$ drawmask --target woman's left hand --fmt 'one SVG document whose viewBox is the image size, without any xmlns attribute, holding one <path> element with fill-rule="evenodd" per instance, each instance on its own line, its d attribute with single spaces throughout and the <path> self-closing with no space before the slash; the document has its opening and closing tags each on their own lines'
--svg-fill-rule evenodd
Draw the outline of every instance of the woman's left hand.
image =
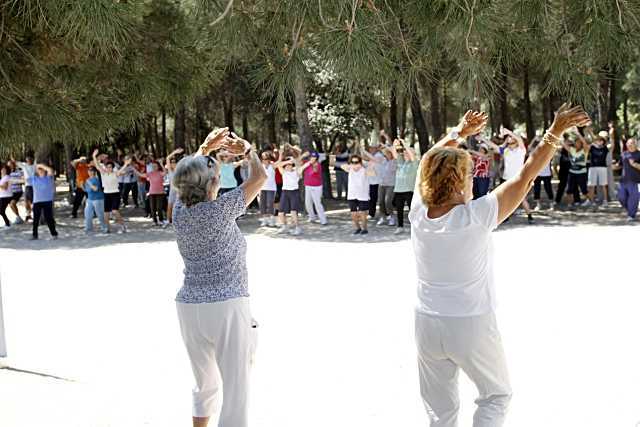
<svg viewBox="0 0 640 427">
<path fill-rule="evenodd" d="M 486 113 L 469 110 L 466 112 L 458 126 L 459 130 L 459 136 L 463 138 L 470 136 L 475 135 L 481 132 L 485 127 L 488 121 L 488 117 Z"/>
<path fill-rule="evenodd" d="M 221 148 L 224 144 L 229 133 L 229 129 L 226 127 L 217 129 L 208 134 L 200 148 L 205 151 L 205 154 L 209 154 L 210 152 Z"/>
<path fill-rule="evenodd" d="M 230 134 L 225 138 L 224 147 L 228 152 L 234 155 L 243 155 L 247 153 L 252 147 L 250 143 L 234 134 Z"/>
</svg>

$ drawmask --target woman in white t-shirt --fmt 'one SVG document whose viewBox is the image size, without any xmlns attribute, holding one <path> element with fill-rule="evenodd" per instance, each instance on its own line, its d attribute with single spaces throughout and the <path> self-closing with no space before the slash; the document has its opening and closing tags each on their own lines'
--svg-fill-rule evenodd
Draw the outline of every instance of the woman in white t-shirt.
<svg viewBox="0 0 640 427">
<path fill-rule="evenodd" d="M 120 228 L 118 234 L 127 232 L 123 217 L 119 211 L 121 196 L 119 185 L 119 177 L 123 176 L 126 172 L 124 168 L 117 170 L 114 162 L 109 160 L 104 163 L 100 162 L 98 158 L 99 150 L 95 149 L 93 153 L 93 162 L 95 166 L 99 171 L 104 194 L 104 218 L 107 228 L 107 232 L 110 232 L 110 216 L 112 212 Z"/>
<path fill-rule="evenodd" d="M 260 224 L 262 226 L 275 226 L 275 213 L 274 204 L 277 187 L 275 176 L 276 171 L 273 164 L 273 156 L 270 151 L 266 151 L 261 154 L 261 159 L 262 165 L 266 173 L 267 178 L 260 193 L 259 201 L 260 215 L 261 213 Z"/>
<path fill-rule="evenodd" d="M 363 164 L 363 158 L 356 154 L 349 157 L 349 164 L 344 164 L 339 167 L 348 173 L 347 199 L 350 207 L 352 221 L 354 228 L 354 235 L 368 235 L 367 222 L 367 217 L 369 209 L 369 180 L 367 175 L 367 171 Z"/>
<path fill-rule="evenodd" d="M 299 226 L 298 213 L 300 210 L 301 205 L 299 189 L 299 185 L 300 175 L 296 168 L 296 164 L 293 157 L 288 157 L 286 160 L 277 162 L 276 166 L 279 170 L 283 179 L 283 189 L 280 201 L 279 217 L 280 227 L 279 232 L 284 233 L 289 231 L 286 220 L 286 214 L 290 214 L 293 226 L 290 230 L 290 234 L 295 235 L 299 235 L 303 232 Z"/>
<path fill-rule="evenodd" d="M 504 169 L 502 176 L 501 183 L 516 177 L 522 169 L 526 159 L 527 151 L 526 147 L 522 138 L 510 130 L 505 128 L 501 128 L 501 132 L 505 135 L 504 144 L 503 146 L 499 147 L 499 151 L 503 158 L 504 164 Z M 532 225 L 534 221 L 531 213 L 531 209 L 526 197 L 522 201 L 522 205 L 527 215 L 528 223 Z"/>
<path fill-rule="evenodd" d="M 474 418 L 474 426 L 502 426 L 511 395 L 511 391 L 504 353 L 494 313 L 495 303 L 491 232 L 521 204 L 537 175 L 552 159 L 564 130 L 574 125 L 583 126 L 589 124 L 589 119 L 579 106 L 570 110 L 565 103 L 556 114 L 554 122 L 535 151 L 531 155 L 521 171 L 486 196 L 473 200 L 473 163 L 469 153 L 457 147 L 459 139 L 481 132 L 487 121 L 487 114 L 467 112 L 457 129 L 427 152 L 421 162 L 410 214 L 413 247 L 417 266 L 419 303 L 416 309 L 415 332 L 418 354 L 421 395 L 433 426 L 450 427 L 457 425 L 458 405 L 457 374 L 461 368 L 475 384 L 480 394 L 476 402 L 478 406 Z"/>
</svg>

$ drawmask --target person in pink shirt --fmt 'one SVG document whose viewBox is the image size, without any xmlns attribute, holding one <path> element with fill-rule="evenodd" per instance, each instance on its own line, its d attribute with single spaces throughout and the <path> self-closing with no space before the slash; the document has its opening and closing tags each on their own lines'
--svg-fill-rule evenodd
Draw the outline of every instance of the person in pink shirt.
<svg viewBox="0 0 640 427">
<path fill-rule="evenodd" d="M 305 208 L 308 214 L 309 222 L 315 222 L 319 220 L 320 224 L 324 225 L 328 224 L 324 208 L 321 201 L 323 190 L 323 171 L 320 163 L 324 160 L 325 155 L 316 152 L 306 153 L 302 156 L 303 160 L 308 158 L 299 169 L 299 174 L 303 175 L 303 180 L 305 187 Z"/>
<path fill-rule="evenodd" d="M 151 213 L 154 223 L 156 226 L 168 224 L 163 215 L 163 205 L 165 196 L 163 184 L 165 173 L 159 161 L 155 160 L 152 163 L 152 171 L 145 173 L 141 173 L 134 169 L 135 172 L 138 177 L 145 178 L 149 183 L 148 197 L 150 202 Z M 128 160 L 125 166 L 129 164 L 131 160 Z"/>
</svg>

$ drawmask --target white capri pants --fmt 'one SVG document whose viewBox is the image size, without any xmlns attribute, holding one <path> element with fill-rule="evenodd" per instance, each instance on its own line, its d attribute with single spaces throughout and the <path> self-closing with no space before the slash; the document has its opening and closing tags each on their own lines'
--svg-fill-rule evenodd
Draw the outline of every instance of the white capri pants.
<svg viewBox="0 0 640 427">
<path fill-rule="evenodd" d="M 461 368 L 475 384 L 479 392 L 479 396 L 476 400 L 477 407 L 473 422 L 473 427 L 498 427 L 503 425 L 507 409 L 511 396 L 511 390 L 502 343 L 493 312 L 484 315 L 467 317 L 450 317 L 432 316 L 416 312 L 415 321 L 415 332 L 417 345 L 421 395 L 426 409 L 431 419 L 430 427 L 453 427 L 458 425 L 457 420 L 459 408 L 458 388 L 457 379 Z"/>
<path fill-rule="evenodd" d="M 242 297 L 214 303 L 189 304 L 177 302 L 177 309 L 181 332 L 190 360 L 195 382 L 193 393 L 193 417 L 212 417 L 211 425 L 215 425 L 215 418 L 218 418 L 217 425 L 227 427 L 246 427 L 248 423 L 248 403 L 250 370 L 257 342 L 257 325 L 251 316 L 248 298 Z"/>
<path fill-rule="evenodd" d="M 327 222 L 326 214 L 321 201 L 323 189 L 323 186 L 305 186 L 305 208 L 307 212 L 309 219 L 312 220 L 316 218 L 314 211 L 314 205 L 321 224 L 326 224 Z"/>
</svg>

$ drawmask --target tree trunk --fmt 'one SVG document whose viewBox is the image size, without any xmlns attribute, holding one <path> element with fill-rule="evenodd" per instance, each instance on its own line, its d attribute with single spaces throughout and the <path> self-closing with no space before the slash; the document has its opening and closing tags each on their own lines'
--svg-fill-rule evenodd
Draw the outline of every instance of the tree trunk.
<svg viewBox="0 0 640 427">
<path fill-rule="evenodd" d="M 313 150 L 313 144 L 311 130 L 308 116 L 306 94 L 306 84 L 302 77 L 297 77 L 295 84 L 295 107 L 297 127 L 297 131 L 300 141 L 300 148 L 304 151 L 309 151 Z"/>
<path fill-rule="evenodd" d="M 153 130 L 153 140 L 155 145 L 160 145 L 160 138 L 158 132 L 158 120 L 157 115 L 153 114 L 153 122 L 152 126 Z"/>
<path fill-rule="evenodd" d="M 617 98 L 617 89 L 616 78 L 617 76 L 615 72 L 610 72 L 606 74 L 609 81 L 609 100 L 607 120 L 612 121 L 617 124 L 618 119 L 617 116 L 618 103 Z"/>
<path fill-rule="evenodd" d="M 598 112 L 598 124 L 600 129 L 607 129 L 607 121 L 609 108 L 608 107 L 609 84 L 609 80 L 606 76 L 601 78 L 599 82 L 598 89 L 599 89 L 597 102 Z"/>
<path fill-rule="evenodd" d="M 175 116 L 174 135 L 174 149 L 179 148 L 186 148 L 186 108 L 184 103 L 181 103 Z M 163 126 L 164 128 L 164 121 Z"/>
<path fill-rule="evenodd" d="M 546 96 L 541 98 L 542 104 L 543 122 L 543 126 L 545 130 L 549 129 L 551 123 L 550 116 L 550 103 L 549 98 L 550 97 Z"/>
<path fill-rule="evenodd" d="M 447 84 L 446 80 L 443 80 L 443 86 L 442 111 L 442 120 L 441 124 L 442 128 L 442 133 L 446 133 L 447 121 L 447 109 L 448 99 L 447 88 Z"/>
<path fill-rule="evenodd" d="M 162 131 L 161 129 L 162 135 L 162 145 L 166 147 L 167 145 L 167 137 L 166 116 L 166 112 L 164 107 L 162 107 L 162 115 L 161 119 Z"/>
<path fill-rule="evenodd" d="M 525 63 L 523 73 L 524 96 L 525 118 L 526 130 L 528 141 L 530 142 L 534 139 L 535 135 L 535 129 L 533 121 L 532 108 L 530 96 L 530 85 L 528 63 Z"/>
<path fill-rule="evenodd" d="M 431 106 L 431 117 L 432 133 L 436 141 L 441 137 L 443 133 L 441 117 L 440 105 L 439 80 L 434 80 L 429 82 L 429 86 Z"/>
<path fill-rule="evenodd" d="M 249 132 L 248 115 L 246 111 L 243 111 L 242 116 L 242 130 L 243 138 L 250 141 Z"/>
<path fill-rule="evenodd" d="M 72 181 L 75 175 L 71 163 L 73 159 L 73 149 L 69 141 L 65 140 L 63 144 L 64 144 L 65 163 L 65 173 L 69 188 L 67 199 L 69 203 L 72 203 L 74 196 Z"/>
<path fill-rule="evenodd" d="M 506 68 L 503 63 L 500 75 L 500 87 L 498 88 L 498 92 L 500 111 L 500 116 L 501 124 L 505 127 L 511 130 L 513 129 L 512 126 L 510 112 L 509 110 L 508 97 L 509 90 L 508 85 L 508 76 Z"/>
<path fill-rule="evenodd" d="M 406 131 L 407 116 L 407 112 L 408 108 L 407 104 L 407 95 L 409 95 L 405 93 L 401 98 L 401 110 L 400 133 L 400 137 L 404 139 Z M 419 99 L 418 102 L 419 104 Z"/>
<path fill-rule="evenodd" d="M 276 115 L 275 111 L 269 111 L 266 115 L 267 125 L 268 131 L 267 135 L 267 139 L 268 143 L 274 147 L 278 145 L 277 131 L 276 126 Z"/>
<path fill-rule="evenodd" d="M 429 136 L 420 101 L 420 97 L 417 85 L 414 81 L 411 88 L 411 110 L 414 128 L 418 135 L 418 139 L 420 148 L 420 153 L 422 154 L 426 153 L 429 147 Z"/>
<path fill-rule="evenodd" d="M 395 84 L 391 86 L 390 97 L 390 130 L 389 134 L 392 140 L 395 140 L 398 136 L 397 110 L 397 105 L 396 88 Z"/>
<path fill-rule="evenodd" d="M 222 99 L 223 111 L 224 115 L 224 119 L 225 127 L 228 127 L 230 131 L 235 131 L 234 124 L 234 120 L 233 109 L 234 103 L 233 96 L 229 91 L 229 96 L 225 98 L 224 96 Z"/>
<path fill-rule="evenodd" d="M 624 132 L 625 136 L 629 136 L 629 127 L 628 106 L 628 96 L 626 92 L 624 92 L 623 95 L 623 118 Z"/>
</svg>

